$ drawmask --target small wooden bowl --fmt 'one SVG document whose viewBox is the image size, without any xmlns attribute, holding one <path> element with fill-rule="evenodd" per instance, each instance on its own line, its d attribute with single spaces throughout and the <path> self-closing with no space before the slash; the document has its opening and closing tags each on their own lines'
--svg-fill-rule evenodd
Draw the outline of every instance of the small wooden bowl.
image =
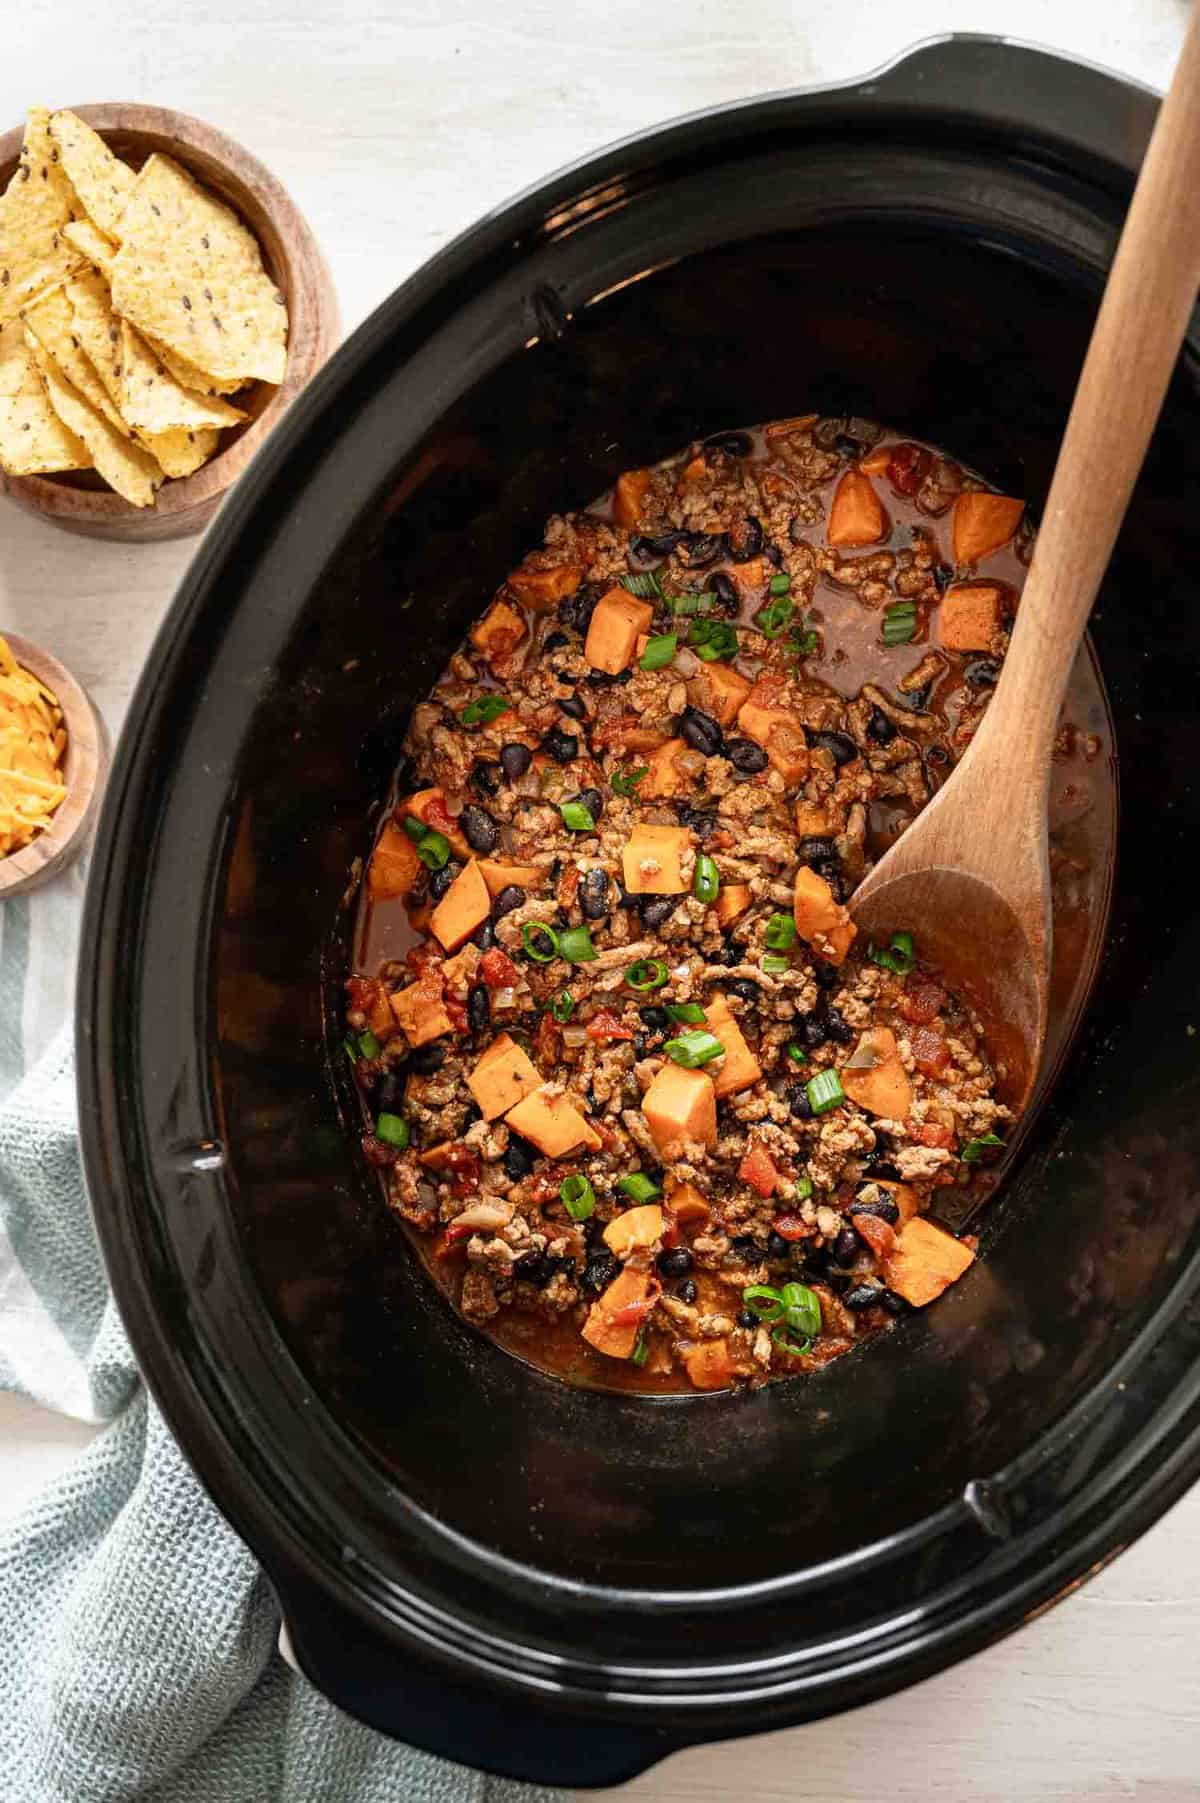
<svg viewBox="0 0 1200 1803">
<path fill-rule="evenodd" d="M 125 161 L 138 168 L 155 150 L 170 155 L 240 215 L 259 241 L 267 271 L 286 299 L 289 317 L 288 364 L 282 387 L 258 383 L 236 394 L 234 403 L 251 415 L 246 423 L 223 434 L 219 452 L 191 477 L 164 482 L 152 507 L 138 509 L 113 492 L 91 471 L 34 477 L 9 477 L 0 471 L 0 492 L 77 534 L 127 541 L 152 541 L 185 536 L 201 531 L 283 413 L 335 348 L 340 332 L 336 293 L 311 230 L 282 186 L 259 161 L 222 133 L 186 114 L 129 102 L 73 107 Z M 18 161 L 23 131 L 19 128 L 0 137 L 0 192 L 6 185 Z"/>
<path fill-rule="evenodd" d="M 0 900 L 23 893 L 57 874 L 84 848 L 93 824 L 107 766 L 107 746 L 103 725 L 88 696 L 60 662 L 25 639 L 5 631 L 5 639 L 18 663 L 39 679 L 55 696 L 62 711 L 68 738 L 62 768 L 67 793 L 53 816 L 50 827 L 19 851 L 0 857 Z"/>
</svg>

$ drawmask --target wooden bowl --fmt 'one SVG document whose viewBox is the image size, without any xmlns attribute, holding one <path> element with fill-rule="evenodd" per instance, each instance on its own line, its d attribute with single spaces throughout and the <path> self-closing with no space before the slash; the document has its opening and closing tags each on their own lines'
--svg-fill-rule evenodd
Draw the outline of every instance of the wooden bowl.
<svg viewBox="0 0 1200 1803">
<path fill-rule="evenodd" d="M 19 851 L 0 857 L 0 900 L 20 894 L 57 874 L 84 848 L 93 824 L 107 766 L 107 743 L 102 722 L 86 693 L 57 659 L 19 636 L 5 631 L 4 637 L 18 663 L 39 679 L 55 696 L 62 711 L 68 738 L 62 768 L 67 793 L 53 816 L 50 827 Z"/>
<path fill-rule="evenodd" d="M 136 508 L 108 488 L 93 471 L 15 478 L 0 472 L 0 492 L 77 534 L 127 541 L 147 541 L 186 536 L 201 531 L 282 414 L 335 348 L 340 332 L 336 294 L 311 230 L 282 186 L 259 161 L 222 133 L 187 114 L 127 102 L 73 107 L 125 161 L 138 168 L 155 150 L 170 155 L 240 215 L 260 243 L 265 267 L 286 299 L 289 316 L 288 364 L 282 387 L 258 383 L 238 393 L 235 403 L 251 415 L 246 423 L 223 434 L 219 452 L 191 477 L 164 482 L 152 507 Z M 6 185 L 18 161 L 24 128 L 0 136 L 0 192 Z"/>
</svg>

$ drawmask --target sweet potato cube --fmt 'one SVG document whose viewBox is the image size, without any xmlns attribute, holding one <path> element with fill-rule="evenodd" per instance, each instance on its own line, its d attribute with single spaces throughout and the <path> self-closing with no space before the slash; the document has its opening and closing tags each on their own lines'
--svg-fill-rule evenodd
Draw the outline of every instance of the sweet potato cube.
<svg viewBox="0 0 1200 1803">
<path fill-rule="evenodd" d="M 410 893 L 424 869 L 413 841 L 405 831 L 390 819 L 382 830 L 371 857 L 368 875 L 368 889 L 372 901 L 390 899 Z"/>
<path fill-rule="evenodd" d="M 632 831 L 622 851 L 623 878 L 626 890 L 631 894 L 683 894 L 688 886 L 681 872 L 682 854 L 689 844 L 690 834 L 687 828 L 639 823 Z"/>
<path fill-rule="evenodd" d="M 548 885 L 548 874 L 539 867 L 496 860 L 480 859 L 479 868 L 490 896 L 494 897 L 506 887 L 515 886 L 528 890 L 540 889 Z"/>
<path fill-rule="evenodd" d="M 722 727 L 730 725 L 735 719 L 742 704 L 751 693 L 752 683 L 732 666 L 719 661 L 703 663 L 687 686 L 688 698 L 692 705 L 716 718 Z"/>
<path fill-rule="evenodd" d="M 432 787 L 414 793 L 397 803 L 395 811 L 402 822 L 407 816 L 413 816 L 445 836 L 457 856 L 464 858 L 471 857 L 471 848 L 456 821 L 445 809 L 445 798 L 441 787 Z"/>
<path fill-rule="evenodd" d="M 615 484 L 613 504 L 613 517 L 616 524 L 630 529 L 639 523 L 641 511 L 652 482 L 652 471 L 648 469 L 635 469 L 622 473 Z"/>
<path fill-rule="evenodd" d="M 680 481 L 685 484 L 691 484 L 703 479 L 708 473 L 708 466 L 702 451 L 693 456 L 681 472 Z"/>
<path fill-rule="evenodd" d="M 694 1184 L 678 1179 L 672 1174 L 668 1174 L 665 1181 L 666 1208 L 677 1224 L 698 1223 L 709 1220 L 711 1212 L 708 1201 Z"/>
<path fill-rule="evenodd" d="M 519 613 L 503 599 L 494 600 L 484 617 L 470 630 L 470 641 L 492 665 L 502 663 L 516 648 L 526 635 L 526 626 Z"/>
<path fill-rule="evenodd" d="M 687 749 L 686 741 L 678 737 L 669 740 L 655 748 L 647 758 L 647 773 L 638 786 L 637 793 L 639 800 L 665 799 L 686 792 L 692 782 L 675 763 L 676 756 Z"/>
<path fill-rule="evenodd" d="M 583 574 L 582 567 L 573 564 L 557 565 L 545 568 L 526 564 L 511 572 L 507 579 L 507 585 L 523 604 L 533 612 L 541 614 L 553 611 L 560 601 L 573 594 L 580 584 Z"/>
<path fill-rule="evenodd" d="M 825 879 L 807 867 L 801 867 L 797 873 L 794 886 L 794 916 L 799 935 L 830 963 L 840 966 L 858 933 L 845 907 L 835 901 L 831 887 Z"/>
<path fill-rule="evenodd" d="M 860 459 L 858 466 L 861 471 L 868 475 L 886 475 L 892 456 L 893 446 L 879 446 Z"/>
<path fill-rule="evenodd" d="M 477 861 L 472 858 L 454 880 L 445 895 L 435 908 L 430 921 L 431 931 L 447 952 L 455 952 L 490 916 L 491 900 Z"/>
<path fill-rule="evenodd" d="M 768 577 L 775 574 L 774 566 L 769 569 L 760 556 L 742 562 L 723 566 L 723 573 L 732 580 L 743 605 L 757 601 L 763 594 Z"/>
<path fill-rule="evenodd" d="M 946 591 L 936 614 L 936 634 L 938 642 L 947 649 L 957 651 L 985 651 L 989 649 L 994 635 L 1002 623 L 1002 603 L 1000 593 L 995 587 L 985 584 L 955 586 Z"/>
<path fill-rule="evenodd" d="M 798 836 L 803 837 L 815 836 L 822 837 L 832 837 L 832 830 L 827 813 L 821 805 L 799 798 L 795 805 L 795 825 Z"/>
<path fill-rule="evenodd" d="M 906 1222 L 897 1235 L 896 1246 L 886 1264 L 887 1284 L 914 1307 L 922 1307 L 935 1300 L 970 1267 L 976 1257 L 972 1250 L 943 1229 L 920 1215 Z"/>
<path fill-rule="evenodd" d="M 548 1093 L 544 1086 L 524 1096 L 505 1116 L 509 1127 L 535 1145 L 546 1156 L 553 1159 L 561 1158 L 581 1147 L 596 1151 L 602 1145 L 599 1137 L 571 1101 L 562 1093 Z"/>
<path fill-rule="evenodd" d="M 750 1087 L 762 1076 L 762 1068 L 743 1035 L 739 1022 L 730 1009 L 727 998 L 722 993 L 713 993 L 704 1011 L 706 1027 L 725 1047 L 724 1059 L 713 1077 L 714 1094 L 719 1099 Z"/>
<path fill-rule="evenodd" d="M 626 1265 L 591 1307 L 581 1335 L 596 1350 L 610 1357 L 628 1359 L 632 1353 L 643 1323 L 662 1287 L 650 1271 Z"/>
<path fill-rule="evenodd" d="M 862 1032 L 850 1064 L 839 1072 L 844 1093 L 853 1101 L 876 1116 L 899 1121 L 906 1120 L 912 1101 L 912 1085 L 898 1052 L 895 1036 L 888 1027 L 874 1026 Z M 864 1055 L 874 1057 L 876 1061 L 871 1067 L 853 1068 L 853 1059 Z"/>
<path fill-rule="evenodd" d="M 702 1390 L 715 1390 L 730 1387 L 735 1375 L 735 1369 L 726 1339 L 716 1339 L 694 1344 L 684 1352 L 684 1363 L 693 1386 Z"/>
<path fill-rule="evenodd" d="M 685 1142 L 697 1142 L 711 1149 L 717 1143 L 716 1098 L 713 1081 L 701 1070 L 690 1070 L 669 1062 L 658 1072 L 643 1097 L 642 1112 L 655 1143 L 664 1159 L 678 1156 Z"/>
<path fill-rule="evenodd" d="M 770 679 L 758 681 L 737 712 L 737 724 L 742 733 L 756 742 L 766 751 L 769 761 L 789 785 L 797 784 L 807 776 L 809 767 L 808 747 L 802 724 L 790 709 L 777 703 L 775 686 Z"/>
<path fill-rule="evenodd" d="M 584 647 L 585 658 L 593 668 L 614 675 L 626 669 L 633 659 L 639 634 L 647 630 L 653 618 L 653 605 L 640 600 L 619 586 L 608 590 L 593 610 Z"/>
<path fill-rule="evenodd" d="M 645 1204 L 628 1209 L 608 1224 L 603 1233 L 604 1241 L 611 1251 L 619 1256 L 639 1249 L 648 1249 L 662 1237 L 664 1226 L 663 1210 L 659 1204 Z"/>
<path fill-rule="evenodd" d="M 753 901 L 753 892 L 747 884 L 724 884 L 719 891 L 715 905 L 718 921 L 723 930 L 732 925 L 747 912 Z"/>
<path fill-rule="evenodd" d="M 953 559 L 957 565 L 972 565 L 1004 545 L 1014 534 L 1024 512 L 1024 502 L 1018 499 L 976 491 L 969 491 L 960 495 L 955 503 L 952 530 Z"/>
<path fill-rule="evenodd" d="M 863 547 L 878 543 L 888 535 L 888 522 L 884 508 L 869 477 L 858 470 L 850 469 L 842 476 L 835 491 L 829 515 L 827 538 L 830 546 L 841 548 Z"/>
<path fill-rule="evenodd" d="M 417 1047 L 450 1033 L 454 1026 L 443 1004 L 440 978 L 435 984 L 424 977 L 416 982 L 390 996 L 391 1009 L 397 1023 L 412 1046 Z"/>
<path fill-rule="evenodd" d="M 522 1047 L 506 1033 L 501 1033 L 489 1046 L 465 1080 L 486 1122 L 504 1114 L 540 1086 L 542 1080 L 540 1074 Z"/>
</svg>

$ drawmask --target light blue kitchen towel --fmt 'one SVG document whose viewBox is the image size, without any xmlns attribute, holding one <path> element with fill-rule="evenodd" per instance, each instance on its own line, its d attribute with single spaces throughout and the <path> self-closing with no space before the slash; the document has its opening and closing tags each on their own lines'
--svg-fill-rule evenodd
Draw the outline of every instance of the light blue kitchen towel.
<svg viewBox="0 0 1200 1803">
<path fill-rule="evenodd" d="M 5 1803 L 307 1803 L 529 1803 L 554 1793 L 493 1779 L 388 1740 L 342 1714 L 285 1665 L 277 1652 L 278 1606 L 255 1561 L 200 1488 L 145 1391 L 107 1287 L 92 1229 L 80 1166 L 69 1024 L 79 877 L 0 905 L 0 1388 L 17 1390 L 52 1408 L 105 1426 L 72 1468 L 17 1518 L 0 1524 L 0 1799 Z"/>
</svg>

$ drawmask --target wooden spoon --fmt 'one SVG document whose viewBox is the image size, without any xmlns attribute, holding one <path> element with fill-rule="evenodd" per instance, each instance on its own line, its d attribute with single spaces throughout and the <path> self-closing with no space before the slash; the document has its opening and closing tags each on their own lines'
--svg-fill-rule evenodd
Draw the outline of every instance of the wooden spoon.
<svg viewBox="0 0 1200 1803">
<path fill-rule="evenodd" d="M 1016 1109 L 1027 1101 L 1040 1065 L 1046 1030 L 1052 923 L 1046 823 L 1052 750 L 1068 678 L 1153 430 L 1200 285 L 1200 9 L 1194 12 L 1170 91 L 1162 104 L 1103 297 L 1065 433 L 1002 675 L 975 737 L 949 782 L 866 877 L 849 904 L 860 931 L 878 941 L 901 929 L 914 932 L 920 950 L 975 1007 L 987 1029 L 992 1057 L 1003 1070 L 999 1092 Z"/>
</svg>

